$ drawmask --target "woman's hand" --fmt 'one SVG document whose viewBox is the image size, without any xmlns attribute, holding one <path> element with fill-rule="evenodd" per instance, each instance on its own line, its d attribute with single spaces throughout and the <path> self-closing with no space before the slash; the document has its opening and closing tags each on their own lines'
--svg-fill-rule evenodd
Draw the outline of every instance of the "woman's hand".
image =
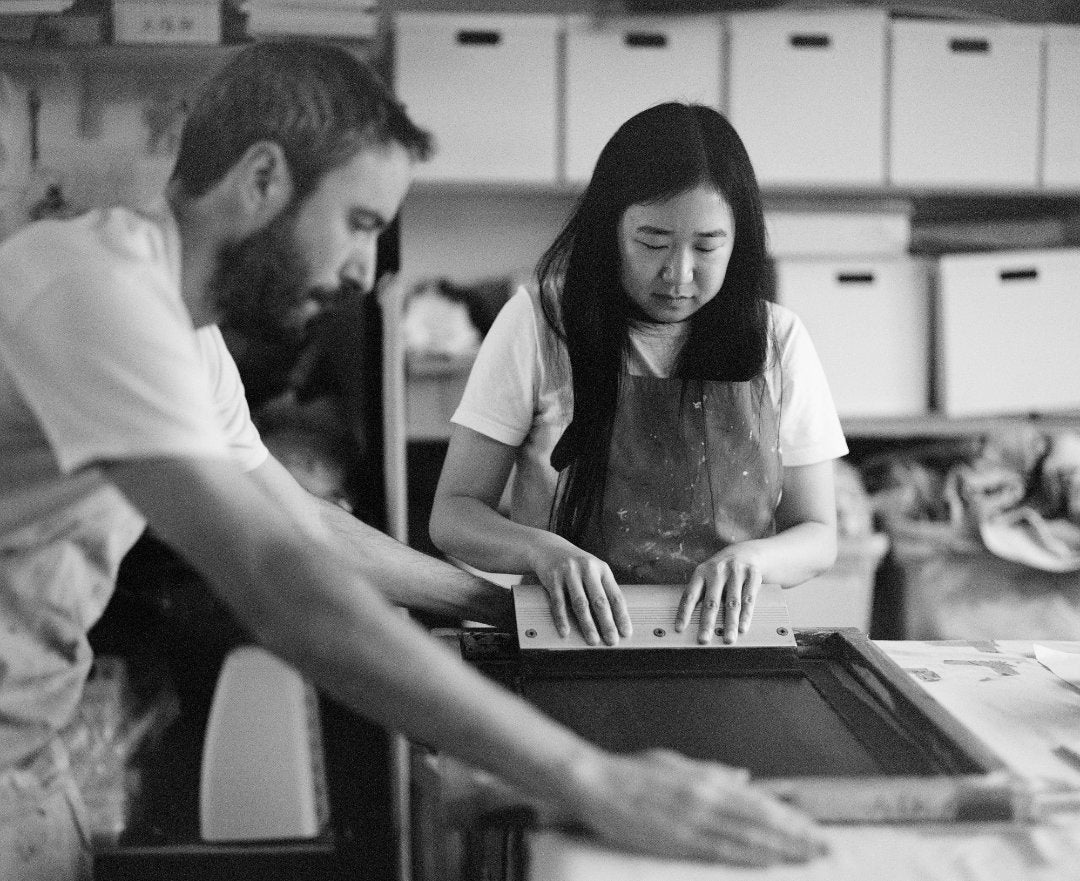
<svg viewBox="0 0 1080 881">
<path fill-rule="evenodd" d="M 808 817 L 749 786 L 747 772 L 713 763 L 696 761 L 670 751 L 657 750 L 637 755 L 604 755 L 598 767 L 591 768 L 581 791 L 575 817 L 609 843 L 619 847 L 667 858 L 708 860 L 761 867 L 779 862 L 800 862 L 829 852 L 824 835 Z"/>
<path fill-rule="evenodd" d="M 757 595 L 761 587 L 763 562 L 756 543 L 752 541 L 730 545 L 697 566 L 688 583 L 680 603 L 674 628 L 679 633 L 688 626 L 694 609 L 700 600 L 701 606 L 698 640 L 703 645 L 710 641 L 715 630 L 718 614 L 723 610 L 722 622 L 724 643 L 735 643 L 738 634 L 746 633 L 751 620 Z"/>
<path fill-rule="evenodd" d="M 607 563 L 549 532 L 534 550 L 531 570 L 546 590 L 557 631 L 562 637 L 568 636 L 570 629 L 568 605 L 588 645 L 599 645 L 601 641 L 609 645 L 617 645 L 620 636 L 629 637 L 633 630 L 624 598 Z"/>
</svg>

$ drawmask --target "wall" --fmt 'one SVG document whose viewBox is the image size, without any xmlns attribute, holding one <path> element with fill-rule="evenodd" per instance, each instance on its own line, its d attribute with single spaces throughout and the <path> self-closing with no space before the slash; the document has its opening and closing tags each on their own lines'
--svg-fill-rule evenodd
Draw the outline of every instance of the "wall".
<svg viewBox="0 0 1080 881">
<path fill-rule="evenodd" d="M 460 284 L 500 275 L 527 276 L 544 248 L 555 238 L 573 207 L 574 196 L 560 193 L 521 193 L 512 195 L 488 192 L 442 194 L 420 189 L 409 195 L 403 207 L 401 249 L 403 278 L 410 279 L 445 277 Z"/>
</svg>

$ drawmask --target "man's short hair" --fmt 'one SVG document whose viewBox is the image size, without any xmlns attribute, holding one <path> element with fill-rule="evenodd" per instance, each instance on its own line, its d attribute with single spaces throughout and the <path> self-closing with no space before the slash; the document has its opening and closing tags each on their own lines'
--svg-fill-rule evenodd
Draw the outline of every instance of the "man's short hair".
<svg viewBox="0 0 1080 881">
<path fill-rule="evenodd" d="M 297 200 L 304 198 L 327 172 L 350 161 L 360 149 L 397 144 L 405 148 L 414 160 L 426 160 L 431 152 L 431 135 L 414 124 L 380 77 L 369 66 L 344 49 L 311 39 L 262 41 L 244 49 L 202 87 L 184 124 L 172 177 L 188 196 L 201 196 L 220 180 L 253 144 L 264 140 L 276 143 L 283 149 L 291 172 Z"/>
</svg>

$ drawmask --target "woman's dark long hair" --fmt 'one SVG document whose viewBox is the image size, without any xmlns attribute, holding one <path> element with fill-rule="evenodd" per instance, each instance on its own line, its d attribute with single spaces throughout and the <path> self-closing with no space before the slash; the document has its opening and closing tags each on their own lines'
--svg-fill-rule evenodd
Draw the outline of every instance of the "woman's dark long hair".
<svg viewBox="0 0 1080 881">
<path fill-rule="evenodd" d="M 759 188 L 746 149 L 733 127 L 719 112 L 706 106 L 664 102 L 635 115 L 618 129 L 600 153 L 593 175 L 568 222 L 538 262 L 537 275 L 545 317 L 568 348 L 574 404 L 572 420 L 552 453 L 551 464 L 561 474 L 549 528 L 576 543 L 601 510 L 611 438 L 631 326 L 638 317 L 621 282 L 618 231 L 623 214 L 632 205 L 658 202 L 704 185 L 716 188 L 733 212 L 735 239 L 725 278 L 718 294 L 692 317 L 690 332 L 673 374 L 685 380 L 747 381 L 763 374 L 769 350 L 768 314 L 764 295 L 767 263 L 764 220 Z"/>
</svg>

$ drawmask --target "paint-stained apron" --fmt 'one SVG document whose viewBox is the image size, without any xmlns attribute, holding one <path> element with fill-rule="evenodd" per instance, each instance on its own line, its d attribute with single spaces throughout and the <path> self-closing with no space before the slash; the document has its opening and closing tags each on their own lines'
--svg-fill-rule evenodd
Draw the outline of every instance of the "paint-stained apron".
<svg viewBox="0 0 1080 881">
<path fill-rule="evenodd" d="M 624 375 L 612 438 L 604 500 L 599 522 L 588 531 L 581 548 L 607 561 L 618 584 L 686 584 L 696 566 L 730 544 L 771 534 L 782 485 L 778 437 L 778 415 L 763 378 L 747 382 L 685 381 L 680 379 Z"/>
</svg>

